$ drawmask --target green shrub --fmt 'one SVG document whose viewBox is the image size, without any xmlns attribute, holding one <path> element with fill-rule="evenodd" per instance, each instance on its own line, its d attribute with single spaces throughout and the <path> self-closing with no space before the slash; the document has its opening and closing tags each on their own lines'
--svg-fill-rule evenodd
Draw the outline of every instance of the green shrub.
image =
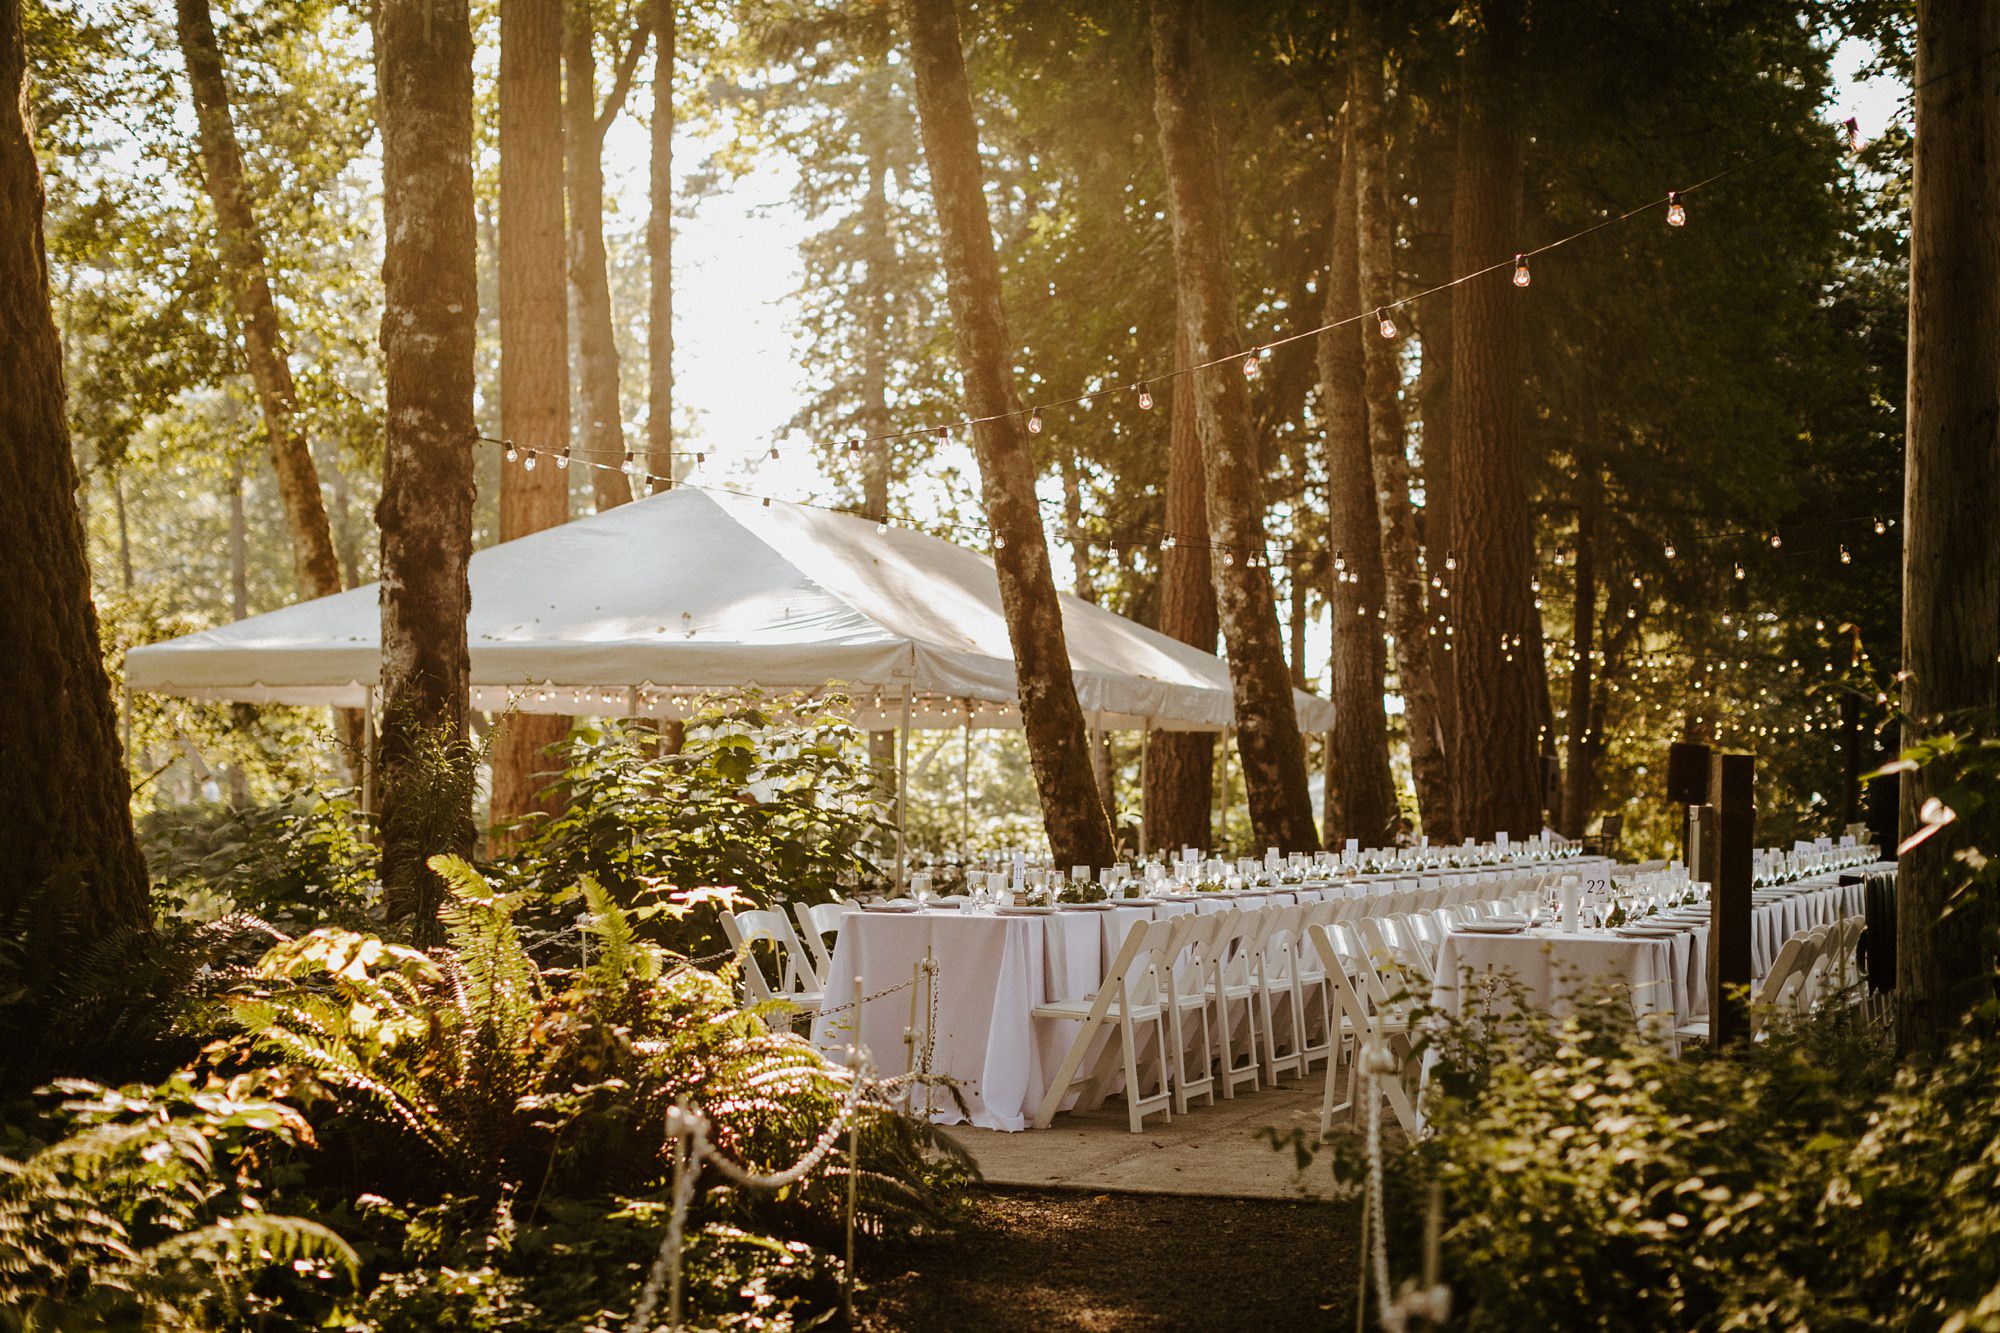
<svg viewBox="0 0 2000 1333">
<path fill-rule="evenodd" d="M 893 838 L 893 827 L 883 820 L 877 786 L 865 763 L 864 738 L 837 711 L 838 699 L 734 700 L 710 703 L 687 722 L 680 751 L 664 754 L 655 733 L 614 723 L 573 736 L 551 791 L 559 812 L 528 817 L 508 868 L 517 877 L 554 894 L 589 877 L 627 908 L 667 902 L 699 887 L 726 886 L 756 904 L 826 901 L 880 876 L 870 849 Z M 666 914 L 642 923 L 646 932 L 695 954 L 722 947 L 710 916 Z"/>
<path fill-rule="evenodd" d="M 154 888 L 156 912 L 198 920 L 212 920 L 238 910 L 284 926 L 339 920 L 359 921 L 371 907 L 379 860 L 356 807 L 346 796 L 311 792 L 268 805 L 243 807 L 205 806 L 157 810 L 139 820 L 139 833 Z"/>
</svg>

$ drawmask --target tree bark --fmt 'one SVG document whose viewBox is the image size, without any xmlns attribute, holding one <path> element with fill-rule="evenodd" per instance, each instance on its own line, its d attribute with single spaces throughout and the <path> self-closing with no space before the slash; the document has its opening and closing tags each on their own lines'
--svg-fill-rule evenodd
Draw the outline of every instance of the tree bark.
<svg viewBox="0 0 2000 1333">
<path fill-rule="evenodd" d="M 9 573 L 0 591 L 0 727 L 0 796 L 8 815 L 0 824 L 0 919 L 25 920 L 29 903 L 48 892 L 76 935 L 86 940 L 148 925 L 146 873 L 133 836 L 128 788 L 90 588 L 84 534 L 74 496 L 77 484 L 66 417 L 60 344 L 52 315 L 42 228 L 44 197 L 28 111 L 21 0 L 0 2 L 0 216 L 0 431 L 0 559 Z"/>
<path fill-rule="evenodd" d="M 673 190 L 672 171 L 675 116 L 673 78 L 677 49 L 677 0 L 649 0 L 648 12 L 655 43 L 652 114 L 650 127 L 649 204 L 647 243 L 649 277 L 647 466 L 658 486 L 674 485 L 673 382 Z"/>
<path fill-rule="evenodd" d="M 859 215 L 866 257 L 864 298 L 863 360 L 858 430 L 867 439 L 862 460 L 863 510 L 879 519 L 887 517 L 889 499 L 891 442 L 880 438 L 890 429 L 887 396 L 888 356 L 888 323 L 887 272 L 891 257 L 886 190 L 886 163 L 880 151 L 871 151 L 866 168 L 867 185 Z M 884 729 L 870 732 L 870 759 L 879 773 L 895 772 L 897 731 Z M 880 75 L 871 75 L 878 95 L 882 92 Z"/>
<path fill-rule="evenodd" d="M 1993 515 L 2000 510 L 2000 59 L 2000 9 L 1982 0 L 1919 0 L 1915 79 L 1916 131 L 1912 202 L 1903 585 L 1904 743 L 1968 725 L 1989 733 L 2000 701 L 2000 543 L 1993 538 Z M 1936 1053 L 1954 1035 L 1965 1013 L 1992 994 L 1991 904 L 1973 894 L 1945 916 L 1947 901 L 1968 876 L 1956 853 L 1973 846 L 1993 855 L 1998 818 L 1988 811 L 1961 811 L 1962 819 L 1903 854 L 1897 885 L 1897 1045 L 1904 1053 Z M 1923 803 L 1935 796 L 1943 774 L 1932 768 L 1903 775 L 1901 829 L 1905 839 L 1921 828 Z"/>
<path fill-rule="evenodd" d="M 469 671 L 466 626 L 470 599 L 467 569 L 471 547 L 474 350 L 478 308 L 472 168 L 472 41 L 466 0 L 378 0 L 374 17 L 375 62 L 384 177 L 384 312 L 382 328 L 387 403 L 382 492 L 376 515 L 381 536 L 383 861 L 386 899 L 391 920 L 411 920 L 419 939 L 431 935 L 441 888 L 424 865 L 433 853 L 470 850 L 473 832 L 468 788 L 463 804 L 440 811 L 436 776 L 420 759 L 437 739 L 454 746 L 465 741 Z"/>
<path fill-rule="evenodd" d="M 1197 425 L 1193 375 L 1182 373 L 1173 378 L 1170 397 L 1169 452 L 1165 499 L 1165 529 L 1174 542 L 1160 552 L 1159 631 L 1206 652 L 1214 652 L 1218 630 L 1210 547 L 1207 543 L 1207 508 L 1201 440 Z M 1155 730 L 1148 733 L 1142 766 L 1143 814 L 1147 849 L 1171 851 L 1187 845 L 1205 850 L 1210 846 L 1215 744 L 1212 733 Z M 1176 369 L 1184 371 L 1189 362 L 1184 320 L 1176 319 Z"/>
<path fill-rule="evenodd" d="M 1582 838 L 1588 819 L 1593 769 L 1597 752 L 1602 748 L 1602 736 L 1593 736 L 1593 665 L 1598 591 L 1596 542 L 1603 481 L 1594 461 L 1586 465 L 1579 502 L 1572 615 L 1571 668 L 1568 697 L 1568 736 L 1561 815 L 1562 836 L 1573 839 Z"/>
<path fill-rule="evenodd" d="M 501 434 L 523 448 L 522 461 L 501 466 L 498 537 L 505 542 L 565 523 L 569 516 L 569 476 L 549 454 L 569 444 L 571 423 L 567 311 L 562 78 L 564 23 L 562 7 L 544 0 L 503 0 L 500 11 L 499 110 L 498 292 Z M 542 794 L 552 762 L 548 751 L 568 736 L 568 717 L 523 711 L 503 717 L 492 738 L 489 823 L 502 841 L 525 815 L 553 811 L 554 803 Z M 538 467 L 523 466 L 530 445 L 540 451 Z"/>
<path fill-rule="evenodd" d="M 981 177 L 977 133 L 966 78 L 954 0 L 901 0 L 909 37 L 921 133 L 939 219 L 940 241 L 955 337 L 981 475 L 1003 610 L 1015 655 L 1020 707 L 1050 846 L 1057 865 L 1111 865 L 1115 847 L 1091 771 L 1086 731 L 1071 671 L 1060 609 L 1035 492 L 1035 473 L 1009 371 L 1015 354 L 1001 301 L 1001 283 Z"/>
<path fill-rule="evenodd" d="M 1318 351 L 1326 431 L 1329 490 L 1330 545 L 1334 548 L 1331 592 L 1333 729 L 1326 757 L 1326 836 L 1330 845 L 1351 838 L 1370 848 L 1391 842 L 1399 810 L 1390 765 L 1385 699 L 1386 657 L 1379 609 L 1385 602 L 1376 488 L 1371 466 L 1362 326 L 1347 322 L 1320 335 Z M 1355 143 L 1351 125 L 1338 173 L 1333 210 L 1331 263 L 1324 304 L 1328 323 L 1347 317 L 1360 307 Z"/>
<path fill-rule="evenodd" d="M 243 157 L 234 127 L 229 90 L 208 0 L 176 0 L 177 35 L 188 73 L 196 119 L 204 184 L 216 217 L 217 241 L 247 362 L 263 416 L 291 544 L 295 582 L 302 598 L 326 597 L 343 590 L 342 572 L 320 488 L 317 469 L 297 419 L 297 393 L 270 285 L 267 253 L 249 201 Z M 364 721 L 357 710 L 334 710 L 337 743 L 351 762 L 360 755 L 365 735 Z"/>
<path fill-rule="evenodd" d="M 1268 547 L 1257 490 L 1256 454 L 1245 375 L 1232 363 L 1195 372 L 1198 422 L 1203 442 L 1210 532 L 1223 557 L 1216 581 L 1219 619 L 1231 666 L 1237 735 L 1254 835 L 1260 842 L 1291 852 L 1318 847 L 1300 735 L 1268 569 L 1250 561 Z M 1177 282 L 1194 365 L 1228 355 L 1241 337 L 1228 252 L 1222 177 L 1196 23 L 1198 0 L 1153 0 L 1151 22 L 1156 111 L 1168 186 Z"/>
<path fill-rule="evenodd" d="M 1395 662 L 1419 814 L 1424 832 L 1439 844 L 1456 840 L 1448 751 L 1440 717 L 1429 608 L 1412 499 L 1403 402 L 1402 345 L 1398 339 L 1381 337 L 1376 318 L 1362 322 L 1369 443 L 1389 626 L 1394 636 Z M 1360 286 L 1360 307 L 1387 311 L 1397 297 L 1397 269 L 1383 109 L 1383 49 L 1380 4 L 1367 0 L 1356 5 L 1351 59 L 1349 152 L 1354 156 Z"/>
<path fill-rule="evenodd" d="M 1456 572 L 1453 588 L 1459 762 L 1453 771 L 1460 834 L 1486 838 L 1501 830 L 1521 838 L 1539 830 L 1541 781 L 1537 737 L 1546 694 L 1543 672 L 1529 654 L 1540 646 L 1530 584 L 1534 573 L 1532 522 L 1525 491 L 1526 455 L 1517 314 L 1528 294 L 1513 287 L 1504 268 L 1458 286 L 1453 314 L 1452 446 Z M 1520 249 L 1523 167 L 1519 105 L 1512 81 L 1519 59 L 1523 0 L 1486 0 L 1463 60 L 1453 234 L 1454 269 L 1462 273 L 1484 268 Z"/>
<path fill-rule="evenodd" d="M 1081 461 L 1074 452 L 1064 452 L 1060 461 L 1066 535 L 1071 554 L 1073 587 L 1078 598 L 1093 604 L 1099 603 L 1099 594 L 1092 571 L 1090 546 L 1083 527 L 1081 486 L 1082 482 Z M 1106 815 L 1115 835 L 1117 826 L 1117 809 L 1110 733 L 1093 727 L 1090 734 L 1092 772 Z"/>
<path fill-rule="evenodd" d="M 575 291 L 578 317 L 578 367 L 581 391 L 583 458 L 612 466 L 591 468 L 594 503 L 599 513 L 629 501 L 634 493 L 626 472 L 616 469 L 624 460 L 626 449 L 622 420 L 619 353 L 616 344 L 604 233 L 604 189 L 602 154 L 604 133 L 621 108 L 646 40 L 647 28 L 641 23 L 619 67 L 609 103 L 600 116 L 596 103 L 594 27 L 590 0 L 570 0 L 564 37 L 565 86 L 562 116 L 569 212 L 570 279 Z"/>
<path fill-rule="evenodd" d="M 1451 370 L 1454 296 L 1451 287 L 1436 290 L 1452 278 L 1453 154 L 1436 152 L 1419 159 L 1429 169 L 1419 183 L 1411 250 L 1418 289 L 1432 292 L 1410 310 L 1422 346 L 1417 398 L 1421 419 L 1421 461 L 1425 501 L 1420 520 L 1419 547 L 1427 553 L 1427 574 L 1441 577 L 1445 554 L 1455 548 L 1452 530 L 1454 453 L 1451 438 Z M 1428 600 L 1425 634 L 1430 650 L 1440 733 L 1447 758 L 1459 753 L 1456 731 L 1456 652 L 1445 651 L 1444 622 L 1437 600 Z M 1456 143 L 1456 99 L 1447 97 L 1436 113 L 1446 121 L 1441 137 L 1444 144 Z M 1454 781 L 1446 825 L 1450 837 L 1458 837 Z M 1424 578 L 1425 596 L 1429 599 L 1430 579 Z"/>
</svg>

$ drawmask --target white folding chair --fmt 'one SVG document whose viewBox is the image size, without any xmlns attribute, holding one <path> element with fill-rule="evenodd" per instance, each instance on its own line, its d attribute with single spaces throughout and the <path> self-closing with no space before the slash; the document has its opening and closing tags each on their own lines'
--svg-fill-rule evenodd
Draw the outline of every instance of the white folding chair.
<svg viewBox="0 0 2000 1333">
<path fill-rule="evenodd" d="M 1304 1037 L 1305 1017 L 1298 976 L 1297 947 L 1303 910 L 1295 905 L 1264 908 L 1252 970 L 1258 990 L 1256 1016 L 1262 1027 L 1261 1038 L 1265 1082 L 1274 1086 L 1283 1074 L 1305 1075 Z"/>
<path fill-rule="evenodd" d="M 816 964 L 816 969 L 822 990 L 831 977 L 832 953 L 825 938 L 829 935 L 838 935 L 845 914 L 858 909 L 856 904 L 836 899 L 830 902 L 811 904 L 796 902 L 791 905 L 799 927 L 799 934 Z"/>
<path fill-rule="evenodd" d="M 1359 1113 L 1360 1061 L 1371 1047 L 1401 1039 L 1407 1051 L 1409 1034 L 1408 1015 L 1376 1012 L 1363 999 L 1347 969 L 1358 961 L 1351 954 L 1345 956 L 1327 926 L 1316 924 L 1308 928 L 1307 937 L 1326 974 L 1341 1032 L 1349 1041 L 1351 1052 L 1347 1065 L 1346 1100 L 1335 1101 L 1341 1085 L 1338 1060 L 1328 1061 L 1320 1117 L 1320 1134 L 1323 1139 L 1330 1133 L 1334 1114 L 1341 1110 Z M 1417 1127 L 1415 1108 L 1399 1076 L 1389 1075 L 1377 1080 L 1377 1089 L 1387 1100 L 1406 1133 L 1415 1134 Z"/>
<path fill-rule="evenodd" d="M 1172 942 L 1176 918 L 1132 924 L 1094 996 L 1039 1005 L 1031 1011 L 1036 1019 L 1067 1021 L 1080 1025 L 1034 1117 L 1035 1127 L 1047 1128 L 1067 1094 L 1079 1089 L 1077 1108 L 1085 1110 L 1100 1104 L 1113 1073 L 1108 1046 L 1087 1072 L 1084 1067 L 1105 1023 L 1116 1025 L 1130 1132 L 1141 1132 L 1146 1116 L 1158 1113 L 1171 1118 L 1172 1094 L 1168 1086 L 1168 1023 L 1157 971 L 1159 954 Z M 1148 1029 L 1159 1057 L 1156 1091 L 1146 1092 L 1141 1084 L 1141 1029 Z"/>
<path fill-rule="evenodd" d="M 1212 1008 L 1211 1025 L 1215 1036 L 1218 1076 L 1223 1097 L 1232 1100 L 1239 1085 L 1258 1088 L 1260 1075 L 1254 982 L 1249 938 L 1256 928 L 1250 912 L 1232 907 L 1221 913 L 1209 939 L 1205 960 L 1207 995 Z M 1235 1049 L 1239 1006 L 1241 1015 L 1244 1050 Z"/>
<path fill-rule="evenodd" d="M 765 1009 L 765 1023 L 777 1031 L 790 1031 L 800 1016 L 810 1017 L 819 1010 L 824 995 L 813 963 L 783 912 L 772 909 L 720 913 L 724 932 L 740 961 L 740 975 L 749 1001 Z M 768 943 L 780 978 L 775 984 L 766 976 L 754 946 Z"/>
</svg>

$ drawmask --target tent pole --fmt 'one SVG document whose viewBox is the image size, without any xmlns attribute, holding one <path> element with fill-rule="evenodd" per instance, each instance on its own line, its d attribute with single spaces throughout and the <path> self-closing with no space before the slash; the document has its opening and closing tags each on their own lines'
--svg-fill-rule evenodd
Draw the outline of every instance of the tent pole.
<svg viewBox="0 0 2000 1333">
<path fill-rule="evenodd" d="M 1151 719 L 1147 718 L 1140 733 L 1141 739 L 1140 771 L 1142 793 L 1145 788 L 1145 776 L 1150 755 L 1150 745 L 1152 733 Z M 1150 852 L 1149 824 L 1142 794 L 1142 804 L 1138 835 L 1138 858 L 1143 862 Z"/>
<path fill-rule="evenodd" d="M 897 860 L 896 877 L 898 894 L 902 892 L 906 883 L 906 832 L 908 767 L 913 697 L 913 691 L 906 686 L 903 698 L 898 767 L 897 800 Z"/>
<path fill-rule="evenodd" d="M 965 707 L 964 741 L 961 760 L 961 854 L 969 845 L 970 807 L 969 777 L 972 737 L 973 701 L 968 697 Z"/>
</svg>

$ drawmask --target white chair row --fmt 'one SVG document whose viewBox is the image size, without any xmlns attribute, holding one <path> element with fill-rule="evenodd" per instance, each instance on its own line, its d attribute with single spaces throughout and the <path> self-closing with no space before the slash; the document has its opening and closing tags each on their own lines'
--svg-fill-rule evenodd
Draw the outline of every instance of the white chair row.
<svg viewBox="0 0 2000 1333">
<path fill-rule="evenodd" d="M 1438 947 L 1453 921 L 1513 907 L 1499 896 L 1386 915 L 1381 909 L 1404 900 L 1391 892 L 1368 897 L 1180 915 L 1133 926 L 1095 994 L 1037 1006 L 1035 1018 L 1079 1024 L 1033 1121 L 1044 1128 L 1073 1094 L 1077 1109 L 1093 1109 L 1122 1084 L 1133 1133 L 1153 1114 L 1186 1114 L 1195 1101 L 1208 1102 L 1327 1066 L 1320 1131 L 1328 1131 L 1334 1113 L 1354 1106 L 1358 1084 L 1357 1054 L 1379 1035 L 1406 1041 L 1412 994 L 1428 994 Z M 1382 1089 L 1407 1132 L 1415 1131 L 1414 1106 L 1398 1082 Z M 1519 881 L 1512 877 L 1479 884 L 1487 893 L 1500 894 Z"/>
<path fill-rule="evenodd" d="M 1857 915 L 1796 932 L 1785 941 L 1767 974 L 1753 990 L 1750 1019 L 1753 1038 L 1761 1037 L 1774 1022 L 1790 1022 L 1837 1007 L 1858 1004 L 1864 994 L 1856 955 L 1866 919 Z M 1707 1040 L 1711 1024 L 1704 1018 L 1678 1027 L 1675 1036 L 1682 1041 Z"/>
<path fill-rule="evenodd" d="M 720 914 L 726 938 L 739 955 L 740 977 L 746 1000 L 758 1007 L 768 1025 L 777 1031 L 791 1031 L 800 1020 L 808 1021 L 818 1012 L 831 971 L 832 953 L 826 936 L 837 935 L 843 917 L 857 905 L 837 900 L 824 904 L 792 903 L 798 929 L 781 909 L 772 908 Z M 758 946 L 767 946 L 771 971 L 767 974 Z"/>
</svg>

